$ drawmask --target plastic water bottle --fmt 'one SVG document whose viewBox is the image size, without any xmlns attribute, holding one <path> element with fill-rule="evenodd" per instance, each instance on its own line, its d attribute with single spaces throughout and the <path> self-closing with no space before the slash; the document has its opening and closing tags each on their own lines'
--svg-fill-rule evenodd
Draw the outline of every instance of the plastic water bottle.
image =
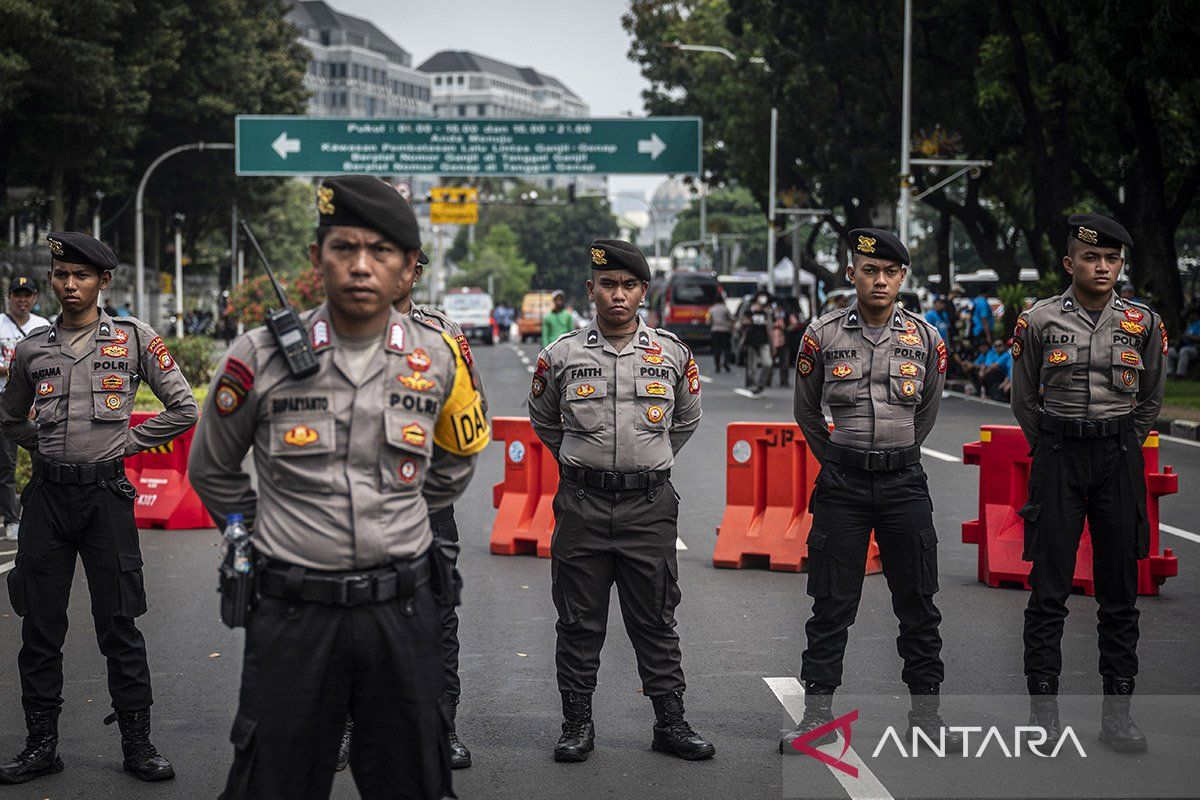
<svg viewBox="0 0 1200 800">
<path fill-rule="evenodd" d="M 233 567 L 235 572 L 246 574 L 251 571 L 252 565 L 248 555 L 249 535 L 243 523 L 243 514 L 229 514 L 226 520 L 226 526 L 223 533 L 225 539 L 233 549 Z"/>
</svg>

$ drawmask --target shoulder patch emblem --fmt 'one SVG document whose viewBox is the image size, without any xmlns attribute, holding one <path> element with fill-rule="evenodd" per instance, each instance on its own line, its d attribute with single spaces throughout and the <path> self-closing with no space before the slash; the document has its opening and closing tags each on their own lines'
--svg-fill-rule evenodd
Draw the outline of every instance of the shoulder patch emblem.
<svg viewBox="0 0 1200 800">
<path fill-rule="evenodd" d="M 1014 338 L 1011 349 L 1011 353 L 1014 360 L 1019 359 L 1023 351 L 1023 346 L 1020 338 Z"/>
<path fill-rule="evenodd" d="M 1162 346 L 1162 353 L 1164 356 L 1168 355 L 1169 348 L 1168 335 L 1164 323 L 1160 321 L 1158 325 L 1160 331 Z"/>
<path fill-rule="evenodd" d="M 810 357 L 802 353 L 798 358 L 797 367 L 798 373 L 803 377 L 808 377 L 814 371 L 814 363 Z"/>
<path fill-rule="evenodd" d="M 214 402 L 218 414 L 222 416 L 230 415 L 240 408 L 246 396 L 253 387 L 254 383 L 254 373 L 245 363 L 234 357 L 228 357 L 225 362 L 224 371 L 218 379 Z"/>
<path fill-rule="evenodd" d="M 943 374 L 947 371 L 948 365 L 948 357 L 947 346 L 943 340 L 940 339 L 936 347 L 936 352 L 938 356 L 937 368 L 939 373 Z"/>
<path fill-rule="evenodd" d="M 536 364 L 535 375 L 544 376 L 550 369 L 550 365 L 543 358 L 539 357 Z"/>
<path fill-rule="evenodd" d="M 532 380 L 531 391 L 532 398 L 539 398 L 544 392 L 546 388 L 546 382 L 542 376 L 535 374 Z"/>
<path fill-rule="evenodd" d="M 464 361 L 469 368 L 474 367 L 474 361 L 467 337 L 463 333 L 453 338 L 458 344 Z"/>
<path fill-rule="evenodd" d="M 803 336 L 803 342 L 802 351 L 808 355 L 814 355 L 820 351 L 820 346 L 816 339 L 806 332 Z"/>
</svg>

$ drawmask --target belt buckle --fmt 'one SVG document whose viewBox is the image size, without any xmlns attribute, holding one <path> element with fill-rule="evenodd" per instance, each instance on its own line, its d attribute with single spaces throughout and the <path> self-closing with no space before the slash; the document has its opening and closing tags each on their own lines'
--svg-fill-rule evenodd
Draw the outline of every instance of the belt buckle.
<svg viewBox="0 0 1200 800">
<path fill-rule="evenodd" d="M 867 452 L 867 463 L 868 469 L 872 471 L 887 470 L 887 453 L 883 451 L 871 450 Z"/>
<path fill-rule="evenodd" d="M 612 491 L 619 491 L 623 489 L 623 482 L 622 477 L 619 473 L 613 472 L 603 472 L 602 486 L 605 490 Z"/>
<path fill-rule="evenodd" d="M 353 606 L 371 602 L 374 600 L 373 583 L 372 577 L 368 575 L 350 576 L 343 581 L 346 603 Z"/>
</svg>

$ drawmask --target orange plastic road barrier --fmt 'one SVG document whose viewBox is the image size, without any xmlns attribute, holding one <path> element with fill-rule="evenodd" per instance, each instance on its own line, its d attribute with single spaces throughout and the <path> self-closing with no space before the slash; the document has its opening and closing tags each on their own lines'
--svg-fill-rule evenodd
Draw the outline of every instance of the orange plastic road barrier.
<svg viewBox="0 0 1200 800">
<path fill-rule="evenodd" d="M 492 420 L 492 440 L 506 442 L 504 480 L 493 487 L 493 506 L 498 509 L 491 532 L 490 549 L 493 554 L 504 555 L 535 554 L 542 558 L 550 558 L 550 545 L 555 523 L 552 505 L 559 481 L 558 463 L 534 432 L 528 418 L 497 417 Z"/>
<path fill-rule="evenodd" d="M 784 423 L 730 423 L 727 428 L 727 473 L 725 513 L 718 529 L 713 561 L 715 567 L 737 569 L 766 563 L 772 571 L 800 572 L 806 570 L 808 559 L 807 538 L 813 522 L 807 505 L 820 467 L 797 425 Z M 873 573 L 881 571 L 877 545 L 873 533 L 869 542 L 866 572 Z"/>
<path fill-rule="evenodd" d="M 194 432 L 194 427 L 168 443 L 134 455 L 125 459 L 126 475 L 139 492 L 135 502 L 135 520 L 139 528 L 158 528 L 172 530 L 210 528 L 216 527 L 187 478 L 187 463 Z M 133 412 L 129 425 L 135 426 L 156 415 L 148 412 Z"/>
<path fill-rule="evenodd" d="M 1016 512 L 1026 504 L 1030 464 L 1029 447 L 1020 428 L 1013 426 L 989 425 L 982 427 L 979 441 L 963 445 L 963 464 L 979 466 L 979 517 L 962 524 L 962 542 L 978 545 L 978 579 L 989 586 L 1020 585 L 1027 589 L 1032 563 L 1021 561 L 1024 539 L 1024 521 Z M 1178 574 L 1178 562 L 1170 547 L 1159 553 L 1159 497 L 1178 492 L 1178 477 L 1169 465 L 1159 473 L 1159 440 L 1157 431 L 1152 431 L 1143 445 L 1147 494 L 1147 510 L 1150 526 L 1150 556 L 1138 562 L 1138 594 L 1157 595 L 1166 579 Z M 1086 523 L 1077 554 L 1072 586 L 1094 595 L 1091 540 Z"/>
</svg>

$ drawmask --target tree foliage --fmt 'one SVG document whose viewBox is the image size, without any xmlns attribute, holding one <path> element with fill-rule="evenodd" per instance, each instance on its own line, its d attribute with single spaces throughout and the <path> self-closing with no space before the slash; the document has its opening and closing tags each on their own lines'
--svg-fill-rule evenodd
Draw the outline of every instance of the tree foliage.
<svg viewBox="0 0 1200 800">
<path fill-rule="evenodd" d="M 489 276 L 492 280 L 493 300 L 497 303 L 505 303 L 519 308 L 524 294 L 530 290 L 536 266 L 524 259 L 517 234 L 507 224 L 492 225 L 483 240 L 477 244 L 473 258 L 459 265 L 451 281 L 452 286 L 487 288 Z"/>
</svg>

